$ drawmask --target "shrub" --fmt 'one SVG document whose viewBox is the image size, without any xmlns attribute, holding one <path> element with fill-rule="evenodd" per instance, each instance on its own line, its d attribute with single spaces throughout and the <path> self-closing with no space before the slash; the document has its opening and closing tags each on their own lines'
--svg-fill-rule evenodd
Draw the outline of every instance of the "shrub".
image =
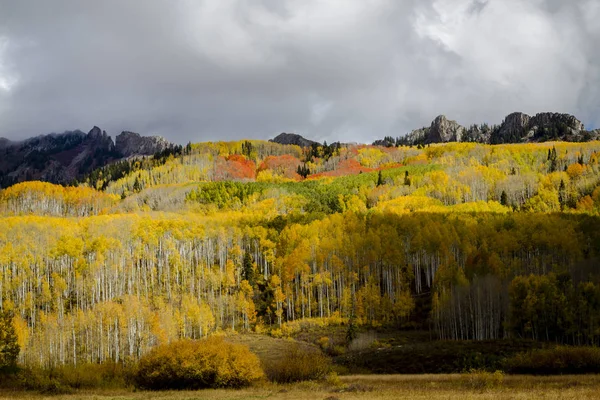
<svg viewBox="0 0 600 400">
<path fill-rule="evenodd" d="M 287 383 L 301 381 L 322 379 L 331 371 L 331 364 L 329 359 L 316 349 L 303 348 L 297 344 L 290 344 L 290 347 L 283 353 L 279 359 L 269 362 L 265 367 L 267 375 L 271 380 L 281 383 Z"/>
<path fill-rule="evenodd" d="M 20 369 L 12 386 L 28 390 L 36 390 L 46 394 L 62 394 L 69 393 L 74 389 L 122 388 L 127 386 L 127 381 L 131 371 L 125 366 L 118 363 L 108 362 L 101 364 L 86 364 L 58 366 L 50 368 L 42 368 L 36 367 Z"/>
<path fill-rule="evenodd" d="M 510 373 L 552 375 L 553 374 L 573 374 L 600 373 L 600 348 L 592 347 L 575 347 L 559 346 L 554 348 L 540 349 L 517 354 L 507 360 L 505 369 Z"/>
<path fill-rule="evenodd" d="M 199 341 L 183 340 L 156 347 L 141 359 L 134 376 L 134 382 L 137 388 L 154 390 L 175 389 L 191 389 L 231 387 L 236 388 L 247 386 L 253 382 L 262 378 L 264 374 L 258 358 L 245 345 L 227 343 L 221 337 L 213 337 Z"/>
</svg>

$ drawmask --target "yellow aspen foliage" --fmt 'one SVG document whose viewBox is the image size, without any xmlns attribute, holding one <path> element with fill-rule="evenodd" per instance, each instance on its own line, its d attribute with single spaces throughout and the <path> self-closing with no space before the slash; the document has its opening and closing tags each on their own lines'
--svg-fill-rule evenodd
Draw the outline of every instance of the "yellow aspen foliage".
<svg viewBox="0 0 600 400">
<path fill-rule="evenodd" d="M 578 163 L 574 163 L 574 164 L 569 165 L 567 169 L 567 173 L 571 179 L 577 179 L 583 174 L 585 170 L 584 166 Z"/>
<path fill-rule="evenodd" d="M 555 190 L 541 189 L 538 192 L 538 194 L 532 197 L 525 203 L 524 208 L 529 211 L 534 212 L 551 212 L 560 211 L 560 204 L 558 194 Z"/>
</svg>

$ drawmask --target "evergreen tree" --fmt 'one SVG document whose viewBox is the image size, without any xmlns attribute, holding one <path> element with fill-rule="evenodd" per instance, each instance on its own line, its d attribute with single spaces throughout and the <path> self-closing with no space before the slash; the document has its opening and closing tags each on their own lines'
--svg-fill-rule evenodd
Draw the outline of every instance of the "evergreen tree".
<svg viewBox="0 0 600 400">
<path fill-rule="evenodd" d="M 377 186 L 380 186 L 384 184 L 385 183 L 382 175 L 382 171 L 379 171 L 378 174 L 377 182 Z"/>
<path fill-rule="evenodd" d="M 136 178 L 133 185 L 133 191 L 136 192 L 136 193 L 141 191 L 141 185 L 138 177 L 136 177 Z"/>
<path fill-rule="evenodd" d="M 8 372 L 16 367 L 16 362 L 20 349 L 18 344 L 17 337 L 13 323 L 13 315 L 7 311 L 0 311 L 0 372 Z"/>
<path fill-rule="evenodd" d="M 251 142 L 247 141 L 244 141 L 242 144 L 242 155 L 249 159 L 252 159 L 252 154 L 254 150 L 254 147 Z"/>
<path fill-rule="evenodd" d="M 566 186 L 564 180 L 561 179 L 559 187 L 559 194 L 558 192 L 560 207 L 561 205 L 561 210 L 563 210 L 567 200 L 566 191 Z"/>
<path fill-rule="evenodd" d="M 245 251 L 242 266 L 242 278 L 247 281 L 253 288 L 255 285 L 255 275 L 254 271 L 252 258 L 249 251 Z"/>
<path fill-rule="evenodd" d="M 557 154 L 555 146 L 554 148 L 553 146 L 552 150 L 549 150 L 548 159 L 550 160 L 550 164 L 549 171 L 551 173 L 556 171 L 557 169 Z"/>
<path fill-rule="evenodd" d="M 508 206 L 508 200 L 507 193 L 503 190 L 501 194 L 500 201 L 503 206 Z"/>
</svg>

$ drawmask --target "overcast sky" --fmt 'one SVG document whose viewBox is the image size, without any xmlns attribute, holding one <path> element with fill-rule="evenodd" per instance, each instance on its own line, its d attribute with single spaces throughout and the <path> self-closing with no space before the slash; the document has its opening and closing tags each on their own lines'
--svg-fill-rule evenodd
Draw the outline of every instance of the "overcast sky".
<svg viewBox="0 0 600 400">
<path fill-rule="evenodd" d="M 600 0 L 121 0 L 0 0 L 0 136 L 16 139 L 47 133 L 99 126 L 113 136 L 124 130 L 161 135 L 175 142 L 249 138 L 270 138 L 281 132 L 295 132 L 314 139 L 368 142 L 386 135 L 399 136 L 429 123 L 436 115 L 444 114 L 464 125 L 483 122 L 500 123 L 509 112 L 522 111 L 531 114 L 548 110 L 574 114 L 590 128 L 600 126 Z"/>
</svg>

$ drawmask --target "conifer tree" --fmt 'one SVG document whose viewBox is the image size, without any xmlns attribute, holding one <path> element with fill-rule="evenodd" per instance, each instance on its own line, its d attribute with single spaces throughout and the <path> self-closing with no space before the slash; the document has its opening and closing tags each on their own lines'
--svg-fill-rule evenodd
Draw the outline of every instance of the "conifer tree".
<svg viewBox="0 0 600 400">
<path fill-rule="evenodd" d="M 13 323 L 12 313 L 5 311 L 0 311 L 0 373 L 12 370 L 16 366 L 16 362 L 20 349 L 18 344 L 17 337 Z"/>
</svg>

